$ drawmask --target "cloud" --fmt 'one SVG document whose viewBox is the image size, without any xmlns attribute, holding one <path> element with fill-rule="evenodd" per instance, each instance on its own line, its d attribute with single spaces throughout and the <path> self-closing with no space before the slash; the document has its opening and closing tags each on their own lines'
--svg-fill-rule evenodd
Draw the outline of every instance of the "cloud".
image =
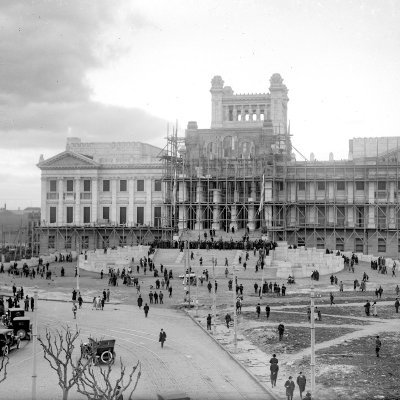
<svg viewBox="0 0 400 400">
<path fill-rule="evenodd" d="M 145 141 L 164 136 L 167 122 L 140 109 L 107 105 L 91 100 L 92 90 L 87 77 L 91 71 L 99 70 L 122 57 L 129 51 L 129 40 L 127 34 L 134 35 L 141 30 L 154 29 L 153 23 L 139 12 L 128 8 L 127 3 L 107 0 L 15 0 L 0 3 L 0 109 L 0 154 L 4 156 L 8 150 L 35 149 L 36 157 L 30 169 L 34 168 L 40 154 L 43 150 L 56 152 L 65 149 L 66 136 L 77 136 L 86 141 Z M 28 167 L 11 160 L 9 164 L 10 177 L 21 183 L 21 172 Z M 3 193 L 10 189 L 9 183 L 2 180 L 0 189 Z M 12 187 L 12 198 L 18 198 L 18 183 Z"/>
</svg>

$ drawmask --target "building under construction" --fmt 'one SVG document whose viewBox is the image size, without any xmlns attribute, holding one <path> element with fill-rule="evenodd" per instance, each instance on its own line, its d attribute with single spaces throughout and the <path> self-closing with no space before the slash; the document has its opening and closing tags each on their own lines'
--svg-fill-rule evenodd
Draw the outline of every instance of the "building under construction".
<svg viewBox="0 0 400 400">
<path fill-rule="evenodd" d="M 284 240 L 300 246 L 335 249 L 398 257 L 400 245 L 399 236 L 400 218 L 398 193 L 400 192 L 399 138 L 360 138 L 350 140 L 348 160 L 335 161 L 332 156 L 329 161 L 295 160 L 290 132 L 287 122 L 287 90 L 280 75 L 275 73 L 271 78 L 269 92 L 261 94 L 235 94 L 218 75 L 212 79 L 212 121 L 210 129 L 198 129 L 196 122 L 189 122 L 183 139 L 174 134 L 168 137 L 163 178 L 166 192 L 164 214 L 174 227 L 181 232 L 187 232 L 194 239 L 203 235 L 205 230 L 214 229 L 218 236 L 239 238 L 245 231 L 254 236 L 267 232 L 272 240 Z"/>
</svg>

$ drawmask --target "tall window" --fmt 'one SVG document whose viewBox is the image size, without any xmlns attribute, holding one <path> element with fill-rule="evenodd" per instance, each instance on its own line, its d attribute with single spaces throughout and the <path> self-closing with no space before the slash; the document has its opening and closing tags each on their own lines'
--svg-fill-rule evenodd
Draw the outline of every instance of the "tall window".
<svg viewBox="0 0 400 400">
<path fill-rule="evenodd" d="M 305 182 L 298 182 L 298 191 L 305 191 Z"/>
<path fill-rule="evenodd" d="M 156 192 L 161 191 L 161 180 L 155 180 L 155 185 L 154 189 Z"/>
<path fill-rule="evenodd" d="M 144 191 L 144 180 L 137 180 L 137 191 Z"/>
<path fill-rule="evenodd" d="M 127 190 L 127 180 L 120 180 L 120 192 L 126 192 Z"/>
<path fill-rule="evenodd" d="M 71 235 L 70 237 L 69 235 L 65 237 L 65 249 L 71 249 L 72 245 Z"/>
<path fill-rule="evenodd" d="M 386 182 L 384 181 L 378 181 L 378 190 L 386 190 Z"/>
<path fill-rule="evenodd" d="M 55 237 L 54 235 L 50 235 L 48 238 L 48 248 L 50 249 L 54 249 L 55 247 Z"/>
<path fill-rule="evenodd" d="M 89 236 L 85 236 L 87 235 L 81 237 L 81 243 L 82 249 L 86 250 L 87 249 L 89 248 Z"/>
<path fill-rule="evenodd" d="M 156 227 L 160 227 L 161 225 L 161 207 L 154 207 L 154 226 Z"/>
<path fill-rule="evenodd" d="M 126 224 L 126 214 L 127 208 L 125 207 L 120 207 L 120 216 L 119 223 L 122 224 Z"/>
<path fill-rule="evenodd" d="M 67 192 L 73 192 L 74 188 L 74 181 L 72 180 L 67 180 Z"/>
<path fill-rule="evenodd" d="M 378 238 L 378 253 L 385 253 L 386 251 L 386 243 L 385 239 L 381 238 Z"/>
<path fill-rule="evenodd" d="M 345 182 L 343 181 L 337 181 L 336 184 L 337 191 L 344 191 L 345 189 Z"/>
<path fill-rule="evenodd" d="M 109 220 L 110 208 L 108 207 L 103 207 L 103 219 L 105 220 Z"/>
<path fill-rule="evenodd" d="M 362 248 L 364 247 L 363 244 L 363 240 L 360 238 L 355 238 L 355 252 L 362 253 L 364 249 Z"/>
<path fill-rule="evenodd" d="M 144 207 L 137 207 L 137 222 L 139 225 L 143 225 L 144 223 Z"/>
<path fill-rule="evenodd" d="M 56 216 L 57 208 L 55 207 L 50 207 L 50 223 L 56 223 Z"/>
<path fill-rule="evenodd" d="M 66 210 L 66 222 L 69 223 L 73 223 L 73 207 L 67 207 Z"/>
<path fill-rule="evenodd" d="M 49 182 L 50 188 L 50 192 L 56 192 L 57 190 L 57 181 L 55 180 L 50 180 Z"/>
<path fill-rule="evenodd" d="M 109 192 L 110 190 L 110 180 L 103 180 L 103 192 Z"/>
<path fill-rule="evenodd" d="M 84 207 L 83 209 L 84 213 L 82 214 L 84 214 L 83 217 L 84 215 L 83 222 L 86 223 L 90 223 L 90 211 L 91 211 L 90 207 Z"/>
<path fill-rule="evenodd" d="M 356 190 L 360 191 L 364 191 L 364 182 L 362 181 L 356 181 Z"/>
<path fill-rule="evenodd" d="M 325 182 L 323 182 L 319 181 L 318 183 L 317 181 L 317 187 L 318 191 L 325 191 Z"/>
<path fill-rule="evenodd" d="M 84 180 L 84 192 L 90 192 L 91 190 L 91 181 L 89 180 Z"/>
</svg>

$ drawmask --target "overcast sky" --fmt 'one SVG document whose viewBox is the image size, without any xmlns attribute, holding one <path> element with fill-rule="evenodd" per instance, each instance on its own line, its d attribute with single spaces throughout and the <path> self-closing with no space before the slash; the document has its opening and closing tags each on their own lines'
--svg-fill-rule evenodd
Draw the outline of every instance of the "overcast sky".
<svg viewBox="0 0 400 400">
<path fill-rule="evenodd" d="M 183 130 L 189 120 L 196 120 L 200 128 L 210 128 L 210 80 L 215 75 L 220 75 L 236 93 L 268 92 L 270 75 L 276 72 L 281 74 L 289 90 L 289 113 L 293 145 L 307 157 L 313 152 L 319 160 L 327 159 L 330 151 L 339 159 L 348 157 L 348 140 L 354 137 L 399 136 L 400 52 L 400 0 L 362 1 L 216 0 L 146 1 L 86 0 L 3 0 L 0 4 L 0 203 L 7 202 L 7 208 L 40 206 L 40 170 L 36 167 L 40 154 L 48 158 L 64 150 L 67 136 L 78 136 L 84 141 L 144 141 L 164 147 L 167 121 L 178 121 Z"/>
</svg>

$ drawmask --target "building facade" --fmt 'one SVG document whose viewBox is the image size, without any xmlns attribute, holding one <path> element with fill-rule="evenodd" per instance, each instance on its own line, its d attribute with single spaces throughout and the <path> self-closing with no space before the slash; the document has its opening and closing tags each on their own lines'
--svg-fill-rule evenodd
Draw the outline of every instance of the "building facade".
<svg viewBox="0 0 400 400">
<path fill-rule="evenodd" d="M 142 232 L 147 227 L 161 228 L 167 224 L 162 214 L 163 203 L 162 164 L 160 160 L 162 149 L 140 142 L 84 143 L 77 138 L 68 138 L 65 151 L 46 160 L 41 157 L 38 166 L 41 170 L 41 249 L 63 248 L 72 249 L 112 246 L 125 243 L 136 244 L 138 239 L 137 232 Z"/>
<path fill-rule="evenodd" d="M 275 73 L 270 80 L 269 92 L 262 94 L 234 94 L 232 88 L 225 86 L 221 76 L 213 77 L 211 84 L 211 106 L 212 120 L 210 129 L 199 129 L 194 121 L 188 123 L 184 140 L 170 136 L 164 174 L 164 179 L 170 192 L 166 206 L 174 224 L 181 230 L 192 230 L 196 237 L 203 235 L 203 230 L 214 229 L 227 238 L 244 228 L 253 235 L 268 232 L 273 240 L 284 240 L 300 246 L 335 249 L 398 257 L 400 246 L 399 230 L 400 226 L 400 167 L 399 138 L 357 138 L 350 140 L 348 160 L 317 161 L 312 156 L 306 161 L 296 161 L 292 148 L 290 130 L 287 121 L 287 90 L 280 75 Z"/>
</svg>

